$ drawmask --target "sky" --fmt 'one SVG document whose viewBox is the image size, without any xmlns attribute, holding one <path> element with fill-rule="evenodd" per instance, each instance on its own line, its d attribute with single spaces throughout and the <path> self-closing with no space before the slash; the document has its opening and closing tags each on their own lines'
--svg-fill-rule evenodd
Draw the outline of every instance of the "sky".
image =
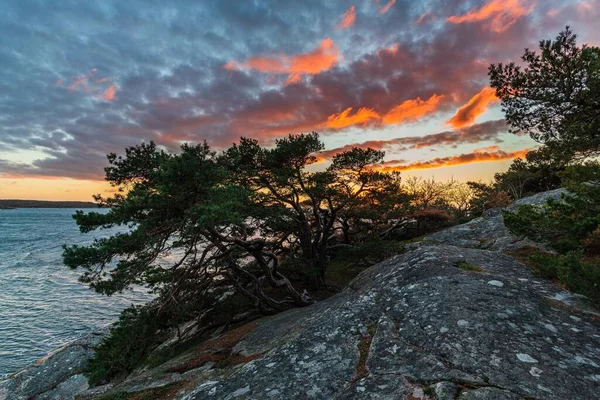
<svg viewBox="0 0 600 400">
<path fill-rule="evenodd" d="M 375 148 L 387 152 L 382 168 L 435 179 L 486 180 L 537 145 L 530 138 L 509 133 L 498 101 L 486 74 L 490 63 L 519 61 L 525 47 L 536 48 L 539 40 L 553 38 L 568 24 L 579 36 L 579 42 L 600 46 L 600 0 L 423 0 L 348 0 L 332 1 L 302 0 L 216 0 L 167 2 L 146 0 L 60 1 L 6 0 L 0 3 L 0 197 L 54 200 L 90 200 L 93 194 L 109 195 L 113 189 L 103 180 L 107 152 L 123 153 L 126 147 L 151 141 L 174 153 L 182 143 L 206 141 L 218 151 L 245 137 L 255 138 L 266 146 L 291 133 L 318 132 L 327 148 L 318 158 L 324 167 L 335 153 L 354 146 Z"/>
</svg>

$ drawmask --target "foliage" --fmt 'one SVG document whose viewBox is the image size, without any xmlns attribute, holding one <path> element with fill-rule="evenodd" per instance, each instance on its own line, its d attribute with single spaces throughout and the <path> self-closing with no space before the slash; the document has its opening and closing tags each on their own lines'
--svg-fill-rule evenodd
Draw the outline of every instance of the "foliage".
<svg viewBox="0 0 600 400">
<path fill-rule="evenodd" d="M 479 272 L 485 272 L 485 270 L 481 267 L 477 265 L 465 261 L 457 263 L 457 267 L 461 269 L 466 271 Z"/>
<path fill-rule="evenodd" d="M 400 181 L 398 173 L 382 173 L 368 167 L 383 160 L 384 153 L 376 150 L 355 148 L 335 155 L 330 166 L 319 172 L 309 172 L 305 168 L 317 160 L 314 154 L 324 148 L 317 133 L 306 135 L 294 135 L 278 140 L 272 149 L 261 148 L 255 140 L 242 138 L 239 145 L 234 145 L 223 153 L 221 160 L 233 178 L 231 182 L 249 191 L 254 197 L 250 210 L 262 218 L 265 236 L 269 238 L 266 244 L 274 254 L 285 252 L 297 254 L 317 272 L 314 282 L 316 286 L 324 286 L 327 264 L 332 246 L 340 236 L 345 244 L 351 243 L 355 235 L 368 233 L 372 236 L 380 221 L 404 213 L 403 201 L 399 185 Z"/>
<path fill-rule="evenodd" d="M 514 160 L 507 172 L 495 173 L 495 185 L 498 190 L 502 190 L 508 192 L 513 199 L 519 199 L 527 195 L 550 190 L 560 187 L 561 185 L 560 173 L 568 166 L 571 161 L 571 156 L 565 153 L 556 153 L 549 147 L 543 146 L 540 148 L 527 153 L 525 159 L 518 158 Z"/>
<path fill-rule="evenodd" d="M 600 164 L 589 162 L 585 164 L 568 167 L 561 175 L 570 192 L 558 200 L 549 199 L 544 206 L 523 205 L 515 212 L 505 212 L 504 216 L 507 227 L 515 234 L 523 235 L 535 240 L 545 242 L 558 252 L 558 256 L 537 254 L 531 257 L 531 263 L 535 271 L 546 277 L 557 279 L 574 291 L 585 294 L 597 303 L 600 298 L 600 259 L 598 258 L 600 245 L 600 186 L 598 178 L 600 174 Z"/>
<path fill-rule="evenodd" d="M 547 242 L 557 251 L 564 253 L 578 249 L 582 240 L 594 231 L 600 222 L 600 202 L 592 197 L 587 197 L 587 190 L 581 190 L 576 194 L 565 194 L 561 200 L 549 199 L 547 204 L 541 208 L 533 205 L 522 205 L 517 212 L 505 212 L 504 219 L 510 230 L 516 234 L 526 236 L 537 241 Z M 596 187 L 595 194 L 600 195 Z"/>
<path fill-rule="evenodd" d="M 156 310 L 146 306 L 132 306 L 121 313 L 118 321 L 111 328 L 109 333 L 95 349 L 95 355 L 89 362 L 86 369 L 90 386 L 106 383 L 112 378 L 129 373 L 145 358 L 148 353 L 159 341 L 160 336 L 156 332 L 160 330 L 159 320 L 155 315 Z"/>
<path fill-rule="evenodd" d="M 546 145 L 553 154 L 569 158 L 578 154 L 587 156 L 600 152 L 600 48 L 584 45 L 578 48 L 576 40 L 577 36 L 568 27 L 553 40 L 542 40 L 539 45 L 539 53 L 526 49 L 522 59 L 525 64 L 524 68 L 513 63 L 507 65 L 499 64 L 491 65 L 489 71 L 491 86 L 496 89 L 497 96 L 501 99 L 507 122 L 515 133 L 522 132 L 530 134 L 533 139 Z"/>
<path fill-rule="evenodd" d="M 496 191 L 492 193 L 484 204 L 485 209 L 502 208 L 506 207 L 512 203 L 513 201 L 512 197 L 508 193 L 504 191 Z"/>
<path fill-rule="evenodd" d="M 591 233 L 582 241 L 582 247 L 586 255 L 593 257 L 600 257 L 600 226 Z"/>
<path fill-rule="evenodd" d="M 585 295 L 596 304 L 600 305 L 600 258 L 585 258 L 583 252 L 579 251 L 572 251 L 562 255 L 533 254 L 530 258 L 529 263 L 533 270 L 542 276 L 551 279 L 557 279 L 571 290 Z"/>
</svg>

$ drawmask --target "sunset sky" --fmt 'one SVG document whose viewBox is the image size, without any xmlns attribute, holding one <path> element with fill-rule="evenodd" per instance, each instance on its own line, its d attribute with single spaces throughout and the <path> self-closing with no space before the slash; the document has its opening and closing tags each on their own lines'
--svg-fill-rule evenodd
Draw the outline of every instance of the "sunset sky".
<svg viewBox="0 0 600 400">
<path fill-rule="evenodd" d="M 122 152 L 125 147 L 151 140 L 173 152 L 184 142 L 206 141 L 218 150 L 245 136 L 256 138 L 267 146 L 286 134 L 319 131 L 327 149 L 319 158 L 324 167 L 335 152 L 354 146 L 371 147 L 387 151 L 383 169 L 439 179 L 487 180 L 537 144 L 527 137 L 509 134 L 498 102 L 487 80 L 488 64 L 518 60 L 525 47 L 535 48 L 540 39 L 553 38 L 568 24 L 579 36 L 579 42 L 600 45 L 600 0 L 515 0 L 459 1 L 371 0 L 315 1 L 275 0 L 233 1 L 122 1 L 48 1 L 4 0 L 0 6 L 0 198 L 91 200 L 92 193 L 110 194 L 110 187 L 102 180 L 107 152 Z"/>
</svg>

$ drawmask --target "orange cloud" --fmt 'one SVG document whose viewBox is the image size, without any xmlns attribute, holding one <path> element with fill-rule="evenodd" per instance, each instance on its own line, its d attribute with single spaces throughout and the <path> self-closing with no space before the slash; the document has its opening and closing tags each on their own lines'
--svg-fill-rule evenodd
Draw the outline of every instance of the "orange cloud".
<svg viewBox="0 0 600 400">
<path fill-rule="evenodd" d="M 471 153 L 454 156 L 436 158 L 428 161 L 409 163 L 411 164 L 395 165 L 398 161 L 387 162 L 381 167 L 375 167 L 375 169 L 388 172 L 394 171 L 420 170 L 445 167 L 482 162 L 490 162 L 510 160 L 517 158 L 523 158 L 531 150 L 527 149 L 511 152 L 506 152 L 497 148 L 492 146 L 489 151 L 484 151 L 487 149 L 480 149 Z"/>
<path fill-rule="evenodd" d="M 487 147 L 474 149 L 473 152 L 476 153 L 480 153 L 495 152 L 500 150 L 500 147 L 497 145 L 493 145 Z"/>
<path fill-rule="evenodd" d="M 465 14 L 458 16 L 450 16 L 446 21 L 457 24 L 467 22 L 478 22 L 487 21 L 486 27 L 495 32 L 501 32 L 507 29 L 514 24 L 520 18 L 529 14 L 533 11 L 533 3 L 529 0 L 491 0 L 479 8 L 474 8 Z"/>
<path fill-rule="evenodd" d="M 350 126 L 375 124 L 380 125 L 391 125 L 412 122 L 436 110 L 441 100 L 444 96 L 433 94 L 429 99 L 423 100 L 419 98 L 407 100 L 394 107 L 382 116 L 371 108 L 361 107 L 352 115 L 353 107 L 346 108 L 342 112 L 330 115 L 324 123 L 318 126 L 326 129 L 342 129 Z"/>
<path fill-rule="evenodd" d="M 318 127 L 329 129 L 340 129 L 352 126 L 361 125 L 363 126 L 371 124 L 386 125 L 399 124 L 407 122 L 413 122 L 422 117 L 436 110 L 443 96 L 434 94 L 428 100 L 415 99 L 407 100 L 396 106 L 382 116 L 371 108 L 363 107 L 360 108 L 352 115 L 353 107 L 346 108 L 342 112 L 330 115 L 325 122 Z"/>
<path fill-rule="evenodd" d="M 337 114 L 329 116 L 323 127 L 334 129 L 339 129 L 356 125 L 366 125 L 371 122 L 378 121 L 381 117 L 377 112 L 369 108 L 363 107 L 358 109 L 355 113 L 351 115 L 353 107 L 350 107 Z"/>
<path fill-rule="evenodd" d="M 230 61 L 224 65 L 224 68 L 229 70 L 242 69 L 253 69 L 264 73 L 283 74 L 289 74 L 288 83 L 293 83 L 298 80 L 300 75 L 307 74 L 316 74 L 329 69 L 338 63 L 339 59 L 339 49 L 329 37 L 320 43 L 319 46 L 312 51 L 307 53 L 303 53 L 293 56 L 283 55 L 279 55 L 268 57 L 252 57 L 247 60 L 240 63 L 234 61 Z"/>
<path fill-rule="evenodd" d="M 478 116 L 484 113 L 491 105 L 499 100 L 496 96 L 494 88 L 489 87 L 485 87 L 477 94 L 470 99 L 467 104 L 459 108 L 455 115 L 449 120 L 446 122 L 455 128 L 461 128 L 473 124 Z"/>
<path fill-rule="evenodd" d="M 392 109 L 382 117 L 382 121 L 384 125 L 397 124 L 405 122 L 412 122 L 434 111 L 438 108 L 439 104 L 443 97 L 442 95 L 433 94 L 428 100 L 421 100 L 420 98 L 407 100 Z"/>
<path fill-rule="evenodd" d="M 594 7 L 593 2 L 589 1 L 582 1 L 577 4 L 577 11 L 583 14 L 589 13 L 593 13 L 594 9 Z"/>
<path fill-rule="evenodd" d="M 389 0 L 384 6 L 380 6 L 379 9 L 379 13 L 382 14 L 382 15 L 387 13 L 396 2 L 396 0 Z M 379 0 L 376 1 L 379 3 Z"/>
<path fill-rule="evenodd" d="M 354 25 L 356 18 L 355 6 L 353 5 L 345 12 L 341 15 L 340 20 L 336 26 L 336 29 L 343 29 L 348 28 Z"/>
</svg>

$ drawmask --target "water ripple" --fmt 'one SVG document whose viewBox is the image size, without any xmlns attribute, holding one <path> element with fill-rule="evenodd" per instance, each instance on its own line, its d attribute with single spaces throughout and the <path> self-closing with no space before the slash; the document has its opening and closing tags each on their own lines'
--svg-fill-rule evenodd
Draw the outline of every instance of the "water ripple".
<svg viewBox="0 0 600 400">
<path fill-rule="evenodd" d="M 122 309 L 132 304 L 145 301 L 149 296 L 140 290 L 128 292 L 108 298 L 97 294 L 78 282 L 80 272 L 70 270 L 61 263 L 62 244 L 86 244 L 91 242 L 96 235 L 82 235 L 71 217 L 75 210 L 69 209 L 19 209 L 15 210 L 0 210 L 0 377 L 16 371 L 47 354 L 51 350 L 77 337 L 111 323 Z"/>
</svg>

